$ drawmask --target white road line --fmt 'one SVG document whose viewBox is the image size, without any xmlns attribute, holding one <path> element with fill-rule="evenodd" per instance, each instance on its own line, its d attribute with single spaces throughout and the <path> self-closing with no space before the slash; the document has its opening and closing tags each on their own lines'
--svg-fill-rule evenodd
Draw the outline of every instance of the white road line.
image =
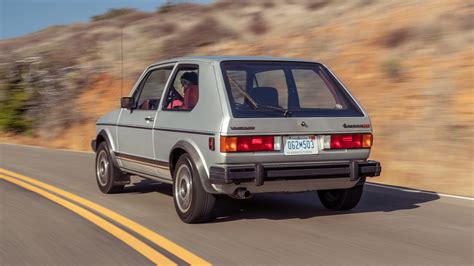
<svg viewBox="0 0 474 266">
<path fill-rule="evenodd" d="M 423 194 L 436 195 L 444 197 L 452 198 L 461 199 L 467 200 L 474 201 L 474 198 L 470 197 L 453 195 L 441 193 L 432 192 L 419 190 L 406 188 L 393 187 L 393 186 L 378 184 L 372 183 L 368 183 L 367 181 L 366 185 L 385 188 L 395 190 L 412 193 L 419 193 Z"/>
</svg>

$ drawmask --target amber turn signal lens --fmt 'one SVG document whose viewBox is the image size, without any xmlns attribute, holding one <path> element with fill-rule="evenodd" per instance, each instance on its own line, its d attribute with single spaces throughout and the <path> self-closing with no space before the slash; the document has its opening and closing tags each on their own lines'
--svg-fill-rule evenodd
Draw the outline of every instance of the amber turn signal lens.
<svg viewBox="0 0 474 266">
<path fill-rule="evenodd" d="M 223 152 L 236 152 L 237 150 L 237 137 L 227 137 L 221 136 L 220 139 L 220 151 Z"/>
<path fill-rule="evenodd" d="M 368 133 L 370 134 L 363 134 L 362 145 L 363 148 L 369 148 L 371 147 L 373 142 L 373 138 L 372 134 Z"/>
<path fill-rule="evenodd" d="M 225 137 L 221 136 L 220 141 L 220 152 L 257 152 L 270 151 L 274 151 L 275 145 L 275 140 L 274 136 L 245 136 L 229 137 Z"/>
</svg>

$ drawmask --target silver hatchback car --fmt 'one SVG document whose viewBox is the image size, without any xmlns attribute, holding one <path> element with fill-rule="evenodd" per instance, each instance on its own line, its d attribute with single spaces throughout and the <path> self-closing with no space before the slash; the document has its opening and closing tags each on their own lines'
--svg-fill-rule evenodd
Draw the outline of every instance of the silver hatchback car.
<svg viewBox="0 0 474 266">
<path fill-rule="evenodd" d="M 366 177 L 380 175 L 381 167 L 380 162 L 368 160 L 373 140 L 371 125 L 368 115 L 332 72 L 321 63 L 297 59 L 258 57 L 184 57 L 156 63 L 146 68 L 129 95 L 121 99 L 121 108 L 108 113 L 97 121 L 97 134 L 91 145 L 96 154 L 96 170 L 97 184 L 103 193 L 120 192 L 130 181 L 130 175 L 136 175 L 164 183 L 172 184 L 175 208 L 180 218 L 187 223 L 203 222 L 211 218 L 218 193 L 241 199 L 249 198 L 255 193 L 317 191 L 323 206 L 333 210 L 347 210 L 356 206 L 361 198 Z"/>
</svg>

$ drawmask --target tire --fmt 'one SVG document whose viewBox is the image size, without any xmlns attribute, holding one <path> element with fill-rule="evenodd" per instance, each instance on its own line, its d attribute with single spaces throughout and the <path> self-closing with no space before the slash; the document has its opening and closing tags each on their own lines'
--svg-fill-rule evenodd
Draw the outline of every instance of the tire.
<svg viewBox="0 0 474 266">
<path fill-rule="evenodd" d="M 97 185 L 102 192 L 106 194 L 117 193 L 122 191 L 124 187 L 124 183 L 129 182 L 129 177 L 123 174 L 120 169 L 116 167 L 110 157 L 109 149 L 105 141 L 99 144 L 96 154 L 95 167 Z"/>
<path fill-rule="evenodd" d="M 359 202 L 361 198 L 363 191 L 363 185 L 356 185 L 355 187 L 347 189 L 323 190 L 318 191 L 318 195 L 320 200 L 324 207 L 330 210 L 349 210 L 355 207 Z"/>
<path fill-rule="evenodd" d="M 216 199 L 214 195 L 206 192 L 203 188 L 199 174 L 194 163 L 189 155 L 185 153 L 186 154 L 181 155 L 177 162 L 173 176 L 173 198 L 176 211 L 181 220 L 186 223 L 196 223 L 208 221 L 213 217 L 213 212 Z"/>
</svg>

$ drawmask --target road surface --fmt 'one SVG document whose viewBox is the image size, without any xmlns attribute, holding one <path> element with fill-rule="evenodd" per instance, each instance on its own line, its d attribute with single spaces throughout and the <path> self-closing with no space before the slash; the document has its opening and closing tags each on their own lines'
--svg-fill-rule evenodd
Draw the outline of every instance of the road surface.
<svg viewBox="0 0 474 266">
<path fill-rule="evenodd" d="M 175 213 L 170 186 L 149 181 L 134 177 L 124 193 L 109 195 L 102 194 L 97 188 L 94 173 L 94 154 L 12 145 L 0 144 L 0 170 L 6 178 L 0 178 L 0 234 L 0 264 L 119 264 L 150 265 L 155 264 L 141 246 L 145 245 L 178 265 L 183 265 L 207 262 L 216 265 L 259 265 L 412 264 L 440 265 L 453 264 L 473 265 L 474 261 L 473 252 L 474 226 L 473 219 L 474 201 L 469 199 L 453 198 L 431 194 L 410 192 L 388 188 L 366 185 L 362 200 L 356 208 L 347 212 L 337 212 L 325 210 L 314 193 L 282 194 L 264 194 L 245 201 L 241 201 L 224 198 L 217 207 L 217 219 L 209 223 L 190 225 L 182 223 Z M 71 193 L 72 197 L 81 197 L 82 202 L 76 202 L 61 192 L 48 190 L 50 194 L 65 202 L 72 202 L 102 221 L 96 223 L 59 203 L 22 186 L 18 182 L 47 191 L 47 185 Z M 133 226 L 127 227 L 125 220 L 135 222 Z M 88 205 L 85 201 L 100 205 Z M 114 229 L 107 230 L 105 224 Z M 31 178 L 39 183 L 23 178 Z M 138 240 L 130 244 L 132 238 Z"/>
</svg>

